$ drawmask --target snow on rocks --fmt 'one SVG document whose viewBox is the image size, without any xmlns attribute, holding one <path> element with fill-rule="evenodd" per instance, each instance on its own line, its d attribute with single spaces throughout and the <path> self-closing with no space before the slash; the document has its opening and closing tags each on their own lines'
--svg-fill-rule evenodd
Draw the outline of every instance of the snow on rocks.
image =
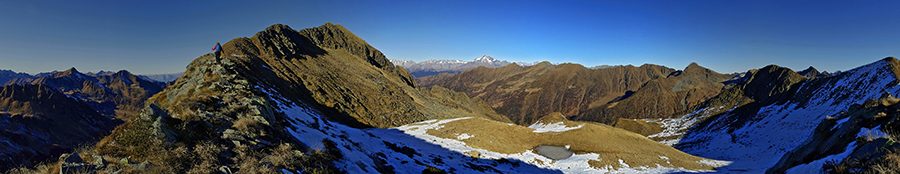
<svg viewBox="0 0 900 174">
<path fill-rule="evenodd" d="M 710 120 L 708 127 L 688 133 L 674 146 L 687 153 L 707 158 L 734 161 L 731 165 L 723 167 L 723 172 L 732 173 L 761 173 L 778 162 L 781 157 L 801 144 L 812 135 L 816 126 L 828 116 L 837 115 L 852 104 L 861 103 L 868 99 L 875 98 L 886 92 L 900 93 L 900 88 L 892 83 L 896 79 L 888 66 L 888 61 L 879 61 L 845 72 L 833 79 L 816 79 L 826 81 L 816 86 L 810 83 L 805 83 L 800 86 L 800 90 L 811 91 L 803 102 L 790 102 L 769 105 L 761 108 L 754 114 L 737 115 L 730 111 Z M 736 122 L 738 116 L 745 117 L 746 122 Z M 821 164 L 817 168 L 821 171 Z"/>
<path fill-rule="evenodd" d="M 826 162 L 831 161 L 839 161 L 845 158 L 850 155 L 857 146 L 855 141 L 849 144 L 842 153 L 831 155 L 821 159 L 805 164 L 798 165 L 794 167 L 787 170 L 786 173 L 808 174 L 809 173 L 822 173 L 822 167 Z"/>
<path fill-rule="evenodd" d="M 867 139 L 872 140 L 882 137 L 889 137 L 888 134 L 880 130 L 881 125 L 879 125 L 871 129 L 865 128 L 866 127 L 861 128 L 859 133 L 857 133 L 857 138 L 865 136 Z"/>
</svg>

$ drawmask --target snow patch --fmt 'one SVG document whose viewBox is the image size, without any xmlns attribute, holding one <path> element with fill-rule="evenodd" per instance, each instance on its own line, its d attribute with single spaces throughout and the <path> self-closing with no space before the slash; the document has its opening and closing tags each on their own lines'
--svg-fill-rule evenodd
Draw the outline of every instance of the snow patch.
<svg viewBox="0 0 900 174">
<path fill-rule="evenodd" d="M 848 116 L 844 118 L 837 121 L 835 125 L 831 130 L 835 130 L 833 129 L 840 127 L 840 125 L 849 120 L 850 116 Z"/>
<path fill-rule="evenodd" d="M 458 140 L 463 140 L 468 139 L 476 136 L 465 133 L 461 133 L 463 134 L 458 134 L 457 139 Z"/>
<path fill-rule="evenodd" d="M 858 138 L 864 136 L 869 139 L 873 139 L 883 137 L 889 137 L 887 133 L 881 131 L 880 129 L 881 125 L 879 125 L 871 129 L 869 129 L 864 127 L 860 129 L 860 132 L 859 132 L 856 137 Z"/>
<path fill-rule="evenodd" d="M 666 139 L 659 142 L 665 144 L 669 146 L 676 144 L 681 141 L 681 136 L 691 127 L 705 118 L 702 114 L 707 108 L 704 108 L 677 118 L 660 119 L 654 120 L 650 120 L 647 122 L 654 122 L 662 124 L 663 131 L 659 133 L 653 134 L 646 137 L 651 138 L 659 138 L 672 137 L 672 139 Z M 719 107 L 719 109 L 723 107 Z"/>
<path fill-rule="evenodd" d="M 581 124 L 577 126 L 573 127 L 568 127 L 562 122 L 558 122 L 549 124 L 545 124 L 541 121 L 537 121 L 539 122 L 533 124 L 528 127 L 534 129 L 533 133 L 534 131 L 535 133 L 556 132 L 564 132 L 570 130 L 578 129 L 582 127 L 585 124 Z"/>
<path fill-rule="evenodd" d="M 811 83 L 805 83 L 800 86 L 800 90 L 815 90 L 802 102 L 791 102 L 771 105 L 760 108 L 756 114 L 751 114 L 739 119 L 730 111 L 710 120 L 711 124 L 683 136 L 675 147 L 689 154 L 706 158 L 735 161 L 730 165 L 719 168 L 720 171 L 728 173 L 762 173 L 770 167 L 775 165 L 786 153 L 794 149 L 808 139 L 814 132 L 816 126 L 828 116 L 839 114 L 853 104 L 861 103 L 868 99 L 877 98 L 885 92 L 900 93 L 900 86 L 891 84 L 896 79 L 888 68 L 886 61 L 878 61 L 843 73 L 835 79 L 829 79 L 823 83 L 817 83 L 814 89 Z M 821 165 L 812 165 L 821 169 Z"/>
</svg>

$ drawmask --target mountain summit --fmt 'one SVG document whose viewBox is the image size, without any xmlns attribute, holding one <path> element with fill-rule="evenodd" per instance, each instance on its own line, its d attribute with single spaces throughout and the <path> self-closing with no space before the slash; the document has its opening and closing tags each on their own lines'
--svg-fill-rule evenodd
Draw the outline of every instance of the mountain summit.
<svg viewBox="0 0 900 174">
<path fill-rule="evenodd" d="M 482 55 L 484 56 L 475 59 L 474 62 L 486 63 L 490 63 L 499 62 L 499 60 L 498 60 L 486 55 Z"/>
</svg>

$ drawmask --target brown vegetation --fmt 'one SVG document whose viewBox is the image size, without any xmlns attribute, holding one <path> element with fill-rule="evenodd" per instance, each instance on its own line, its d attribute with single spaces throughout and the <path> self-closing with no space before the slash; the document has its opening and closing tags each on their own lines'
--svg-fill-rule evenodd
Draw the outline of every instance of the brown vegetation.
<svg viewBox="0 0 900 174">
<path fill-rule="evenodd" d="M 590 121 L 611 124 L 619 118 L 655 118 L 666 117 L 679 112 L 683 112 L 718 94 L 724 86 L 723 82 L 729 79 L 730 75 L 720 74 L 694 64 L 689 65 L 685 70 L 679 71 L 662 66 L 646 64 L 639 67 L 631 66 L 617 66 L 600 69 L 589 69 L 577 64 L 565 64 L 553 65 L 547 62 L 521 68 L 515 64 L 497 68 L 489 68 L 479 67 L 454 76 L 446 74 L 417 79 L 421 86 L 441 86 L 483 99 L 499 113 L 507 116 L 516 123 L 522 125 L 529 124 L 539 117 L 554 112 L 559 112 L 575 120 Z"/>
<path fill-rule="evenodd" d="M 328 116 L 349 126 L 387 128 L 437 118 L 453 118 L 473 115 L 506 122 L 506 118 L 484 108 L 483 104 L 477 101 L 450 91 L 437 92 L 433 89 L 421 89 L 406 70 L 392 65 L 381 52 L 374 48 L 342 26 L 328 23 L 319 27 L 304 29 L 298 31 L 284 25 L 276 24 L 250 38 L 237 38 L 223 45 L 226 55 L 237 64 L 246 68 L 257 78 L 268 83 L 264 88 L 273 88 L 286 98 L 303 100 L 319 104 L 322 109 L 337 112 Z M 455 100 L 444 100 L 451 98 Z"/>
<path fill-rule="evenodd" d="M 600 154 L 600 158 L 590 163 L 594 167 L 603 167 L 610 166 L 618 169 L 620 159 L 630 166 L 645 166 L 654 167 L 658 164 L 665 167 L 682 167 L 689 170 L 711 170 L 717 166 L 708 166 L 697 162 L 705 159 L 684 153 L 674 148 L 656 142 L 634 133 L 602 124 L 588 122 L 568 121 L 559 113 L 554 113 L 538 120 L 544 123 L 552 123 L 561 122 L 568 127 L 582 127 L 562 132 L 550 132 L 536 133 L 531 128 L 478 118 L 464 119 L 443 124 L 442 128 L 428 130 L 428 134 L 447 139 L 455 139 L 462 133 L 469 134 L 471 138 L 460 140 L 469 146 L 494 152 L 509 154 L 521 153 L 535 148 L 542 145 L 563 146 L 570 146 L 570 150 L 577 154 L 592 153 Z M 668 157 L 668 160 L 659 157 L 661 156 Z"/>
</svg>

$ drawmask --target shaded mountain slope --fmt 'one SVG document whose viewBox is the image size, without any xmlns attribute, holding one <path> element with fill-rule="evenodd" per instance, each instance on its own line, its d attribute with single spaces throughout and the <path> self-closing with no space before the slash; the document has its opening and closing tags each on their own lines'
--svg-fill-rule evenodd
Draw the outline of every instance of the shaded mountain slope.
<svg viewBox="0 0 900 174">
<path fill-rule="evenodd" d="M 615 66 L 599 69 L 591 69 L 575 64 L 566 64 L 554 65 L 544 62 L 533 66 L 523 67 L 513 64 L 498 68 L 478 68 L 455 75 L 443 75 L 416 79 L 424 86 L 441 86 L 468 94 L 469 96 L 481 98 L 491 105 L 499 113 L 505 115 L 518 124 L 523 125 L 528 124 L 543 115 L 558 111 L 575 120 L 592 121 L 610 124 L 615 122 L 618 118 L 656 118 L 665 117 L 678 112 L 683 112 L 709 98 L 716 95 L 724 86 L 731 76 L 717 73 L 695 64 L 689 65 L 683 72 L 657 65 L 627 66 Z"/>
<path fill-rule="evenodd" d="M 38 162 L 57 157 L 62 153 L 68 152 L 84 143 L 91 143 L 101 138 L 122 121 L 113 120 L 96 112 L 89 106 L 77 100 L 50 88 L 46 85 L 9 85 L 0 89 L 0 172 L 21 165 L 30 166 Z"/>
<path fill-rule="evenodd" d="M 820 172 L 824 167 L 828 172 L 837 173 L 850 173 L 851 171 L 869 173 L 893 173 L 900 172 L 900 167 L 897 166 L 897 160 L 900 155 L 900 144 L 896 143 L 898 136 L 897 131 L 900 127 L 900 111 L 897 104 L 900 99 L 895 98 L 888 92 L 878 98 L 868 99 L 864 103 L 851 105 L 846 111 L 832 117 L 827 117 L 816 126 L 814 133 L 809 139 L 793 150 L 786 154 L 773 166 L 766 172 L 773 173 L 811 173 Z"/>
</svg>

